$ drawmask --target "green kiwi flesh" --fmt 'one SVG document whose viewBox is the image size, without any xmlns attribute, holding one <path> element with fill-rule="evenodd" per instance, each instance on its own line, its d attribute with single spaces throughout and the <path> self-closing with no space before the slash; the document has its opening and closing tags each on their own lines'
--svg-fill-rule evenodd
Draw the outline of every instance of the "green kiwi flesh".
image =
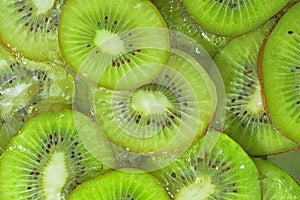
<svg viewBox="0 0 300 200">
<path fill-rule="evenodd" d="M 66 73 L 65 69 L 63 67 L 56 65 L 52 65 L 30 61 L 22 58 L 15 58 L 6 51 L 3 46 L 0 46 L 0 125 L 0 148 L 4 149 L 12 135 L 16 134 L 19 129 L 28 119 L 37 113 L 47 110 L 57 110 L 66 107 L 70 107 L 72 98 L 73 80 L 72 76 Z"/>
<path fill-rule="evenodd" d="M 271 21 L 258 29 L 245 35 L 236 38 L 232 40 L 219 52 L 214 59 L 215 62 L 218 67 L 223 79 L 226 91 L 226 96 L 227 100 L 226 105 L 226 115 L 224 127 L 224 131 L 226 132 L 243 147 L 246 152 L 253 156 L 272 154 L 285 151 L 293 148 L 297 146 L 297 144 L 279 133 L 269 119 L 263 106 L 263 102 L 261 92 L 261 86 L 260 84 L 257 70 L 259 49 L 266 35 L 274 24 L 276 19 L 272 19 Z"/>
<path fill-rule="evenodd" d="M 213 0 L 209 1 L 205 0 L 183 0 L 184 5 L 187 11 L 190 15 L 194 17 L 195 21 L 201 26 L 208 31 L 214 33 L 218 35 L 231 36 L 235 36 L 252 30 L 262 24 L 277 13 L 286 6 L 286 4 L 291 0 L 262 0 L 258 1 L 236 0 Z"/>
<path fill-rule="evenodd" d="M 144 0 L 125 0 L 115 1 L 109 0 L 104 1 L 92 0 L 88 1 L 74 0 L 69 0 L 63 10 L 59 27 L 59 41 L 61 52 L 65 59 L 78 74 L 90 82 L 98 84 L 109 89 L 113 89 L 121 77 L 127 72 L 137 67 L 135 76 L 138 84 L 149 80 L 159 74 L 162 68 L 153 68 L 144 73 L 143 64 L 152 63 L 165 64 L 169 56 L 170 45 L 168 32 L 165 22 L 154 5 L 148 1 Z M 146 80 L 137 78 L 145 73 L 147 74 Z"/>
<path fill-rule="evenodd" d="M 300 9 L 300 3 L 297 3 L 284 14 L 268 37 L 265 44 L 262 49 L 262 55 L 259 70 L 263 86 L 264 102 L 268 113 L 272 121 L 280 131 L 288 137 L 297 142 L 300 142 L 300 94 L 299 96 L 300 90 L 300 59 L 299 55 L 300 49 L 300 21 L 299 17 Z"/>
<path fill-rule="evenodd" d="M 122 169 L 122 171 L 115 171 L 107 173 L 96 178 L 86 182 L 76 188 L 70 195 L 69 200 L 93 199 L 96 200 L 145 200 L 168 200 L 170 199 L 167 193 L 158 181 L 153 177 L 149 174 L 137 170 L 131 169 Z"/>
<path fill-rule="evenodd" d="M 4 0 L 0 2 L 0 38 L 11 50 L 19 52 L 27 58 L 37 60 L 54 60 L 59 58 L 58 37 L 58 27 L 61 10 L 66 0 L 30 0 L 26 1 Z"/>
<path fill-rule="evenodd" d="M 30 120 L 24 125 L 20 131 L 11 141 L 7 149 L 2 156 L 0 160 L 0 199 L 17 199 L 21 197 L 24 199 L 64 199 L 70 191 L 74 189 L 79 184 L 109 170 L 110 169 L 103 165 L 90 154 L 85 148 L 77 132 L 75 123 L 73 119 L 73 111 L 67 110 L 57 112 L 52 112 L 41 114 Z M 76 112 L 76 115 L 87 122 L 86 127 L 92 126 L 97 128 L 95 123 L 87 119 L 85 115 Z"/>
<path fill-rule="evenodd" d="M 216 35 L 209 33 L 196 23 L 191 16 L 186 13 L 184 8 L 182 4 L 182 0 L 171 0 L 173 1 L 165 0 L 152 0 L 153 4 L 157 7 L 167 24 L 169 29 L 183 33 L 192 38 L 202 46 L 203 46 L 208 53 L 212 56 L 216 55 L 217 50 L 223 46 L 229 41 L 230 41 L 231 37 L 225 37 Z"/>
<path fill-rule="evenodd" d="M 95 115 L 101 128 L 109 139 L 114 143 L 134 152 L 145 153 L 163 151 L 172 151 L 190 144 L 194 140 L 198 139 L 205 133 L 210 122 L 216 106 L 216 90 L 212 81 L 207 73 L 201 65 L 192 57 L 182 52 L 175 52 L 174 50 L 171 54 L 168 64 L 159 75 L 152 81 L 132 90 L 116 91 L 112 91 L 101 88 L 97 89 L 94 105 Z"/>
<path fill-rule="evenodd" d="M 160 180 L 168 192 L 171 198 L 181 200 L 216 199 L 260 199 L 261 193 L 258 171 L 252 160 L 240 146 L 233 140 L 225 134 L 217 132 L 210 132 L 202 138 L 183 155 L 168 166 L 152 173 L 153 175 Z M 211 140 L 207 138 L 211 136 L 214 140 L 214 144 L 207 143 L 205 140 Z"/>
<path fill-rule="evenodd" d="M 300 187 L 296 181 L 286 172 L 274 164 L 271 163 L 265 160 L 257 158 L 255 158 L 254 161 L 260 173 L 261 178 L 260 178 L 262 185 L 262 199 L 264 200 L 277 199 L 275 200 L 299 199 L 300 195 Z"/>
</svg>

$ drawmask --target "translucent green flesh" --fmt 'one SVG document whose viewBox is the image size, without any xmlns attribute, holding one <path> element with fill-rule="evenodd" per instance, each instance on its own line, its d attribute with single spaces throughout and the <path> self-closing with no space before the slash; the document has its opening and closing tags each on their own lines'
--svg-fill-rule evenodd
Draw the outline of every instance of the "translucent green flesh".
<svg viewBox="0 0 300 200">
<path fill-rule="evenodd" d="M 103 200 L 122 200 L 120 199 L 129 200 L 133 199 L 136 200 L 158 200 L 156 199 L 164 200 L 168 200 L 169 198 L 166 192 L 159 182 L 150 175 L 145 173 L 141 171 L 136 171 L 127 169 L 127 171 L 114 171 L 103 175 L 97 178 L 87 182 L 78 187 L 70 196 L 70 200 L 92 199 Z"/>
<path fill-rule="evenodd" d="M 143 64 L 154 63 L 165 64 L 168 57 L 169 44 L 168 33 L 165 28 L 165 24 L 159 13 L 153 5 L 146 1 L 128 0 L 123 0 L 116 3 L 113 1 L 108 1 L 100 2 L 96 0 L 89 1 L 88 3 L 77 0 L 75 0 L 66 5 L 62 15 L 59 30 L 59 41 L 63 56 L 74 69 L 77 72 L 88 80 L 110 89 L 116 88 L 115 87 L 122 76 L 134 68 L 142 69 L 136 71 L 135 78 L 143 75 Z M 147 74 L 150 78 L 156 76 L 162 68 L 154 69 Z M 135 14 L 131 15 L 133 9 Z M 135 84 L 138 85 L 141 81 Z"/>
<path fill-rule="evenodd" d="M 162 16 L 165 20 L 167 24 L 169 29 L 183 33 L 192 38 L 205 48 L 206 51 L 212 56 L 214 56 L 219 48 L 223 47 L 231 38 L 227 37 L 220 36 L 209 33 L 200 26 L 185 12 L 185 8 L 182 4 L 182 0 L 175 0 L 171 1 L 165 0 L 151 0 L 154 4 L 159 10 Z"/>
<path fill-rule="evenodd" d="M 26 1 L 17 1 L 7 0 L 0 2 L 0 38 L 15 51 L 19 52 L 27 58 L 38 60 L 57 60 L 59 57 L 58 40 L 57 29 L 62 8 L 66 0 L 60 0 L 54 1 L 52 5 L 44 5 L 45 2 L 52 2 L 50 1 Z"/>
<path fill-rule="evenodd" d="M 295 147 L 297 144 L 291 141 L 280 134 L 272 124 L 269 119 L 264 110 L 260 84 L 258 78 L 257 65 L 258 53 L 263 40 L 269 29 L 274 24 L 274 20 L 261 28 L 231 41 L 214 59 L 219 69 L 224 81 L 227 99 L 227 111 L 224 130 L 247 151 L 250 155 L 265 155 L 284 151 Z"/>
<path fill-rule="evenodd" d="M 46 199 L 56 199 L 63 198 L 80 183 L 109 170 L 104 166 L 89 153 L 85 148 L 76 130 L 73 118 L 73 112 L 67 110 L 62 112 L 46 113 L 30 120 L 26 124 L 21 130 L 19 134 L 12 139 L 6 151 L 2 156 L 0 162 L 0 177 L 7 177 L 0 180 L 0 187 L 1 191 L 0 196 L 1 199 L 16 199 L 20 197 L 37 199 L 41 198 Z M 76 113 L 83 119 L 86 118 L 83 114 Z M 91 122 L 86 126 L 92 126 L 97 127 Z"/>
<path fill-rule="evenodd" d="M 261 175 L 262 191 L 263 200 L 276 199 L 280 200 L 293 199 L 298 199 L 300 195 L 300 188 L 296 181 L 288 174 L 284 171 L 275 165 L 265 160 L 259 159 L 254 159 L 255 163 L 256 164 Z"/>
<path fill-rule="evenodd" d="M 205 29 L 210 32 L 220 35 L 225 35 L 230 36 L 239 35 L 246 32 L 250 31 L 262 24 L 282 9 L 290 0 L 263 0 L 259 1 L 247 0 L 235 0 L 231 1 L 221 0 L 223 1 L 216 0 L 212 1 L 202 0 L 183 0 L 184 5 L 188 13 L 194 17 L 196 22 Z"/>
<path fill-rule="evenodd" d="M 216 140 L 214 146 L 209 146 L 205 143 L 206 137 L 210 137 L 212 135 L 206 135 L 193 146 L 182 156 L 170 165 L 158 171 L 153 172 L 153 175 L 158 178 L 169 193 L 171 197 L 175 197 L 175 199 L 205 199 L 205 197 L 208 199 L 260 199 L 260 187 L 257 169 L 252 161 L 239 145 L 232 140 L 227 135 L 213 132 L 214 137 Z"/>
<path fill-rule="evenodd" d="M 95 114 L 101 127 L 109 139 L 115 143 L 136 152 L 147 152 L 163 150 L 167 151 L 176 149 L 187 144 L 203 135 L 210 122 L 213 113 L 215 108 L 213 104 L 216 93 L 208 88 L 213 84 L 208 75 L 200 65 L 193 60 L 185 58 L 173 53 L 168 64 L 158 77 L 153 80 L 151 84 L 147 84 L 133 91 L 108 91 L 104 89 L 100 89 L 96 91 Z"/>
<path fill-rule="evenodd" d="M 298 17 L 300 10 L 300 4 L 298 3 L 287 11 L 287 12 L 280 20 L 267 40 L 262 60 L 261 73 L 262 71 L 262 77 L 264 81 L 264 90 L 266 105 L 271 118 L 274 123 L 285 135 L 298 142 L 300 142 L 300 95 L 300 91 L 299 87 L 300 83 L 300 59 L 299 55 L 300 47 L 300 22 Z"/>
<path fill-rule="evenodd" d="M 66 73 L 65 69 L 60 66 L 34 62 L 24 59 L 14 59 L 1 45 L 0 50 L 0 119 L 0 146 L 4 149 L 11 136 L 15 134 L 22 125 L 31 117 L 36 113 L 51 109 L 55 110 L 63 108 L 71 104 L 73 84 L 73 79 L 70 75 Z"/>
</svg>

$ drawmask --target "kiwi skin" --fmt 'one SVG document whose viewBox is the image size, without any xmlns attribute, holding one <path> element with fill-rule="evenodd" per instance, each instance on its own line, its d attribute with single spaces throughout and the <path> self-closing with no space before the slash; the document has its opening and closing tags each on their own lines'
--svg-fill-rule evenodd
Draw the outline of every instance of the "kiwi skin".
<svg viewBox="0 0 300 200">
<path fill-rule="evenodd" d="M 141 170 L 130 168 L 121 168 L 116 170 L 106 173 L 87 181 L 81 185 L 77 186 L 73 192 L 69 194 L 68 198 L 69 200 L 94 199 L 102 200 L 113 199 L 121 199 L 128 200 L 139 199 L 144 200 L 142 199 L 157 200 L 155 199 L 164 200 L 168 200 L 170 199 L 167 193 L 164 189 L 159 181 L 154 177 L 152 175 Z"/>
<path fill-rule="evenodd" d="M 0 45 L 0 69 L 1 73 L 0 78 L 0 97 L 1 101 L 0 108 L 1 111 L 0 116 L 0 146 L 4 151 L 11 137 L 18 132 L 18 131 L 27 120 L 39 113 L 52 110 L 57 111 L 64 108 L 70 108 L 72 100 L 73 78 L 63 67 L 59 65 L 32 61 L 15 55 L 11 55 L 4 47 Z M 9 91 L 7 95 L 5 91 Z"/>
<path fill-rule="evenodd" d="M 60 51 L 66 61 L 76 73 L 88 82 L 110 89 L 117 90 L 115 87 L 119 80 L 128 72 L 134 69 L 138 69 L 133 80 L 126 81 L 136 85 L 135 86 L 148 81 L 159 73 L 162 69 L 156 67 L 148 71 L 145 76 L 143 65 L 151 63 L 164 64 L 168 61 L 170 47 L 169 34 L 165 22 L 156 8 L 150 1 L 128 0 L 120 0 L 117 2 L 112 0 L 100 2 L 96 0 L 91 0 L 86 3 L 79 0 L 71 0 L 66 2 L 60 20 L 58 32 L 58 36 Z M 118 40 L 117 47 L 109 45 L 111 40 Z M 140 19 L 135 16 L 140 15 L 144 17 Z M 146 77 L 141 80 L 140 75 Z M 126 12 L 135 13 L 129 15 Z"/>
<path fill-rule="evenodd" d="M 247 8 L 242 8 L 248 6 L 245 4 L 251 4 L 252 2 L 247 2 L 243 0 L 239 1 L 231 1 L 215 0 L 215 2 L 211 1 L 210 7 L 205 5 L 207 9 L 212 8 L 217 8 L 216 14 L 213 16 L 212 12 L 207 12 L 202 15 L 198 16 L 202 20 L 197 19 L 197 16 L 193 17 L 194 21 L 208 31 L 219 36 L 232 37 L 240 36 L 254 30 L 266 22 L 271 18 L 277 14 L 287 6 L 290 0 L 276 0 L 273 4 L 264 0 L 265 1 L 258 2 L 253 1 L 257 4 L 256 9 L 262 7 L 266 6 L 267 3 L 269 8 L 259 12 L 265 11 L 264 13 L 267 17 L 260 14 L 260 17 L 254 16 L 247 16 L 246 19 L 237 14 L 243 15 L 243 12 L 253 12 L 253 5 L 251 5 L 251 9 Z M 187 13 L 192 16 L 190 13 L 192 11 L 194 15 L 195 15 L 206 10 L 201 9 L 196 12 L 192 9 L 197 8 L 197 3 L 208 3 L 203 0 L 198 0 L 198 2 L 192 1 L 182 0 L 184 6 Z M 227 5 L 230 9 L 226 8 L 226 15 L 228 10 L 229 14 L 232 10 L 230 20 L 224 17 L 224 18 L 215 19 L 214 17 L 218 16 L 222 17 L 218 11 L 220 11 L 223 15 L 224 9 Z M 215 23 L 208 23 L 202 16 L 210 15 L 211 19 L 216 21 L 214 22 L 220 25 L 215 27 L 211 25 Z M 223 5 L 220 7 L 212 4 L 221 4 Z M 259 20 L 262 16 L 265 20 Z M 235 11 L 243 10 L 240 12 L 235 12 Z M 241 26 L 240 30 L 236 29 Z M 236 30 L 233 29 L 234 25 Z M 274 9 L 270 9 L 271 6 Z M 245 20 L 239 20 L 240 18 Z M 213 9 L 209 11 L 214 11 Z M 260 4 L 260 7 L 257 5 Z"/>
<path fill-rule="evenodd" d="M 90 120 L 83 114 L 69 110 L 64 110 L 59 112 L 49 112 L 38 115 L 27 122 L 20 131 L 20 133 L 13 137 L 7 149 L 2 156 L 0 160 L 0 177 L 8 176 L 6 179 L 0 179 L 0 185 L 1 191 L 6 191 L 0 193 L 0 199 L 17 199 L 21 196 L 33 199 L 51 197 L 51 191 L 62 198 L 65 196 L 79 184 L 103 173 L 110 171 L 110 169 L 97 160 L 87 151 L 78 134 L 76 129 L 76 125 L 73 119 L 73 114 L 85 121 L 87 127 L 97 127 L 95 123 Z M 53 184 L 53 179 L 55 179 L 55 184 Z"/>
<path fill-rule="evenodd" d="M 255 158 L 253 159 L 260 173 L 260 178 L 262 190 L 262 199 L 264 200 L 275 199 L 279 199 L 283 200 L 288 199 L 298 199 L 298 198 L 300 194 L 300 186 L 294 178 L 280 168 L 274 164 L 264 159 L 259 158 Z"/>
<path fill-rule="evenodd" d="M 204 135 L 212 119 L 216 106 L 216 89 L 208 74 L 202 66 L 191 56 L 180 51 L 173 51 L 168 64 L 158 77 L 151 82 L 140 87 L 132 91 L 113 91 L 102 88 L 96 91 L 96 96 L 94 104 L 95 115 L 99 124 L 109 139 L 115 143 L 134 152 L 144 154 L 171 152 L 189 146 L 191 142 L 196 141 Z M 163 114 L 153 112 L 157 103 L 164 107 Z M 156 97 L 148 100 L 140 98 L 141 94 Z M 150 105 L 146 110 L 144 105 Z M 155 95 L 152 91 L 157 92 Z"/>
<path fill-rule="evenodd" d="M 213 199 L 219 199 L 220 196 L 226 199 L 260 199 L 261 193 L 260 184 L 258 178 L 258 172 L 252 160 L 240 146 L 224 133 L 214 132 L 210 132 L 194 145 L 189 149 L 178 159 L 168 166 L 159 170 L 152 172 L 153 175 L 160 180 L 168 192 L 171 198 L 181 197 L 183 199 L 189 199 L 194 195 L 199 195 L 196 197 L 206 198 L 210 197 Z"/>
<path fill-rule="evenodd" d="M 2 42 L 11 53 L 15 55 L 25 57 L 31 60 L 40 61 L 47 61 L 56 62 L 62 64 L 62 58 L 59 52 L 57 37 L 57 27 L 58 27 L 61 10 L 67 0 L 57 0 L 53 1 L 53 5 L 47 5 L 49 10 L 43 10 L 42 13 L 38 13 L 40 11 L 39 1 L 13 1 L 5 0 L 0 2 L 1 7 L 0 12 L 1 29 L 0 36 Z"/>
<path fill-rule="evenodd" d="M 169 29 L 180 32 L 192 38 L 202 46 L 203 46 L 208 53 L 212 56 L 216 54 L 219 48 L 221 48 L 229 42 L 233 38 L 221 36 L 210 33 L 205 30 L 194 21 L 193 17 L 189 15 L 183 5 L 182 0 L 175 0 L 171 1 L 167 0 L 150 0 L 158 9 L 161 13 L 162 16 L 165 20 L 167 24 Z"/>
<path fill-rule="evenodd" d="M 278 126 L 273 120 L 268 107 L 266 97 L 265 85 L 263 75 L 263 59 L 266 46 L 267 43 L 272 33 L 277 26 L 277 25 L 287 12 L 291 9 L 298 3 L 300 3 L 300 1 L 298 0 L 291 0 L 283 10 L 278 14 L 278 18 L 275 24 L 266 36 L 260 48 L 257 61 L 257 66 L 258 76 L 261 87 L 261 93 L 263 106 L 266 113 L 271 122 L 278 132 L 287 138 L 288 138 L 298 144 L 296 148 L 290 149 L 293 150 L 299 148 L 300 148 L 300 142 L 293 138 L 288 135 L 283 131 Z"/>
</svg>

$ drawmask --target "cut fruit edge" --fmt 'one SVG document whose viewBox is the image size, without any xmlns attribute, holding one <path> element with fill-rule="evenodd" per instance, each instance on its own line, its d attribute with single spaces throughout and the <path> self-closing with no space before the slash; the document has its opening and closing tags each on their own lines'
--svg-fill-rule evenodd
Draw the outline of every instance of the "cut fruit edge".
<svg viewBox="0 0 300 200">
<path fill-rule="evenodd" d="M 300 1 L 297 0 L 296 2 L 291 2 L 291 6 L 290 4 L 285 10 L 283 14 L 279 17 L 274 25 L 270 30 L 266 37 L 264 39 L 260 48 L 257 60 L 257 67 L 258 79 L 261 86 L 261 91 L 262 103 L 265 111 L 270 120 L 270 121 L 280 134 L 294 142 L 299 144 L 297 147 L 291 149 L 289 150 L 294 150 L 300 148 L 300 143 L 300 142 L 295 140 L 287 135 L 284 131 L 280 129 L 276 123 L 275 123 L 270 114 L 265 94 L 266 93 L 265 90 L 263 74 L 263 59 L 265 51 L 265 48 L 270 37 L 277 25 L 286 14 L 289 10 L 293 8 L 293 6 L 299 3 L 300 5 Z M 279 152 L 279 153 L 283 153 L 288 151 L 284 151 L 283 152 Z M 276 154 L 277 153 L 273 154 L 276 155 Z"/>
<path fill-rule="evenodd" d="M 206 131 L 210 130 L 221 131 L 223 126 L 225 115 L 225 91 L 222 79 L 220 74 L 217 68 L 212 59 L 206 51 L 198 44 L 193 42 L 195 41 L 189 38 L 183 34 L 175 31 L 170 31 L 171 39 L 171 51 L 182 51 L 183 55 L 186 54 L 192 54 L 191 57 L 201 64 L 204 69 L 208 74 L 210 78 L 209 90 L 212 96 L 211 97 L 213 101 L 213 110 L 215 110 L 214 115 L 212 116 L 210 124 Z M 147 160 L 145 161 L 151 164 L 142 170 L 148 171 L 152 171 L 156 168 L 161 167 L 161 163 L 162 158 L 167 159 L 166 164 L 171 162 L 177 157 L 181 154 L 175 151 L 173 156 L 168 154 L 166 155 L 157 154 L 153 152 L 147 155 L 139 154 L 132 152 L 124 150 L 125 154 L 131 155 L 131 157 L 145 159 Z M 85 83 L 89 91 L 88 93 L 83 95 L 79 98 L 85 98 L 85 100 L 81 100 L 77 101 L 77 103 L 84 102 L 93 101 L 95 98 L 95 94 L 98 87 L 90 83 Z M 95 154 L 98 159 L 102 159 L 106 156 L 101 156 L 101 149 L 96 149 L 97 143 L 96 141 L 92 141 L 92 144 L 87 143 L 86 145 L 89 150 Z M 113 149 L 117 149 L 121 147 L 119 147 L 112 143 L 107 139 L 100 126 L 98 124 L 102 136 L 112 147 Z M 206 142 L 208 147 L 206 148 L 211 148 L 215 141 L 215 137 L 206 137 L 208 138 Z M 88 102 L 85 111 L 87 115 L 88 113 L 92 119 L 93 117 L 93 112 L 91 112 L 90 107 L 91 106 Z M 73 104 L 73 109 L 77 110 L 80 106 L 76 105 L 76 101 Z M 83 80 L 78 76 L 76 80 L 80 84 Z M 119 167 L 115 165 L 115 162 L 112 164 L 107 163 L 114 168 Z M 193 43 L 192 50 L 188 47 Z M 180 39 L 185 38 L 185 43 Z M 154 161 L 150 160 L 154 157 Z M 182 150 L 178 151 L 182 153 Z M 154 162 L 160 162 L 158 164 Z"/>
</svg>

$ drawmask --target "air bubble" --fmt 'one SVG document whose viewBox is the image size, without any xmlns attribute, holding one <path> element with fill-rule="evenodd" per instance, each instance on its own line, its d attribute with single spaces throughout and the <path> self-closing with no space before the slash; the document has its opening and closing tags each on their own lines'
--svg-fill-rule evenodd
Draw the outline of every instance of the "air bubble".
<svg viewBox="0 0 300 200">
<path fill-rule="evenodd" d="M 99 163 L 99 164 L 91 166 L 90 165 L 88 169 L 94 172 L 99 172 L 103 170 L 103 165 Z"/>
<path fill-rule="evenodd" d="M 190 35 L 190 36 L 194 36 L 197 35 L 199 31 L 197 26 L 194 24 L 187 24 L 186 28 L 185 26 L 186 29 L 186 33 Z"/>
<path fill-rule="evenodd" d="M 171 24 L 170 29 L 177 31 L 179 31 L 183 29 L 183 27 L 179 25 L 172 25 Z"/>
<path fill-rule="evenodd" d="M 223 43 L 224 41 L 224 37 L 218 36 L 217 36 L 213 39 L 214 45 L 219 45 Z"/>
</svg>

